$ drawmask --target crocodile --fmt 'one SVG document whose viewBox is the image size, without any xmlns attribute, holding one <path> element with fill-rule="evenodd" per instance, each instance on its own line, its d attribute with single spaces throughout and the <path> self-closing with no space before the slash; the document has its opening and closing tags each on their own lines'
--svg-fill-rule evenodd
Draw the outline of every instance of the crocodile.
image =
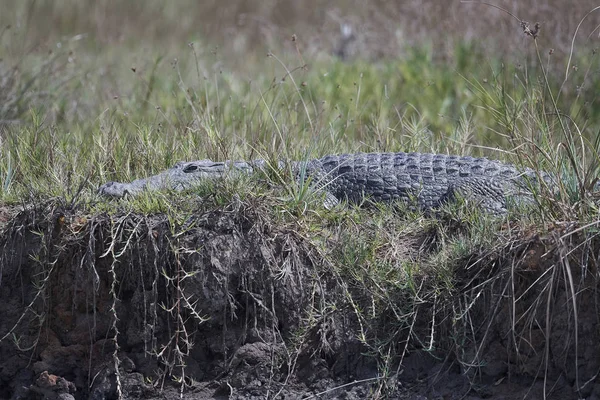
<svg viewBox="0 0 600 400">
<path fill-rule="evenodd" d="M 316 159 L 286 163 L 281 161 L 275 166 L 264 160 L 244 161 L 226 161 L 216 162 L 209 160 L 178 162 L 175 166 L 156 175 L 128 183 L 109 182 L 99 187 L 99 194 L 108 197 L 122 197 L 126 195 L 135 195 L 145 190 L 169 189 L 182 190 L 204 179 L 217 179 L 232 174 L 251 174 L 257 171 L 265 171 L 269 168 L 284 168 L 289 165 L 298 182 L 307 182 L 316 190 L 325 192 L 325 206 L 332 206 L 340 202 L 361 203 L 368 199 L 375 202 L 413 201 L 421 210 L 432 210 L 459 197 L 472 201 L 482 209 L 495 214 L 505 214 L 511 200 L 530 202 L 532 198 L 532 188 L 542 181 L 551 187 L 556 184 L 554 177 L 548 173 L 527 168 L 518 168 L 512 164 L 486 158 L 426 153 L 362 153 L 331 155 Z"/>
</svg>

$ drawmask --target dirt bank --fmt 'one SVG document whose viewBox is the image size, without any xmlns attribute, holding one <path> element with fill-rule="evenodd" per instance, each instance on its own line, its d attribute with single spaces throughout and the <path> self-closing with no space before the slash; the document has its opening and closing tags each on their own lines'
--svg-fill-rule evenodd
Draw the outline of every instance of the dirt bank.
<svg viewBox="0 0 600 400">
<path fill-rule="evenodd" d="M 53 202 L 27 209 L 9 219 L 0 238 L 0 399 L 125 399 L 180 398 L 199 399 L 330 398 L 441 398 L 445 399 L 600 398 L 599 290 L 597 264 L 600 242 L 569 225 L 553 227 L 546 232 L 514 232 L 497 247 L 456 260 L 451 290 L 434 290 L 440 279 L 428 268 L 412 281 L 419 285 L 420 298 L 412 297 L 399 279 L 386 290 L 387 299 L 382 299 L 370 281 L 359 285 L 358 272 L 336 264 L 334 246 L 344 246 L 334 238 L 306 234 L 298 224 L 275 222 L 259 203 L 236 202 L 208 211 L 200 211 L 179 220 L 171 215 L 93 214 Z M 441 251 L 434 232 L 424 231 L 418 246 L 431 260 Z"/>
</svg>

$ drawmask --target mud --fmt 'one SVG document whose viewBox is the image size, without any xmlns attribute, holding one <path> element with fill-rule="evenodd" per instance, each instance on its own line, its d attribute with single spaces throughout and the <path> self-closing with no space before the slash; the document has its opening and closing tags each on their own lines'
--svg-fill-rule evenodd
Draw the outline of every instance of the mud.
<svg viewBox="0 0 600 400">
<path fill-rule="evenodd" d="M 30 208 L 9 219 L 0 239 L 0 399 L 243 399 L 372 398 L 443 399 L 600 398 L 599 301 L 597 259 L 600 247 L 597 239 L 585 237 L 573 227 L 559 227 L 542 235 L 522 232 L 494 251 L 481 251 L 456 262 L 455 290 L 449 298 L 426 297 L 410 305 L 414 317 L 408 327 L 396 322 L 391 312 L 378 316 L 381 326 L 364 326 L 353 309 L 368 309 L 369 295 L 345 284 L 345 278 L 319 249 L 290 224 L 270 220 L 264 204 L 235 202 L 215 210 L 201 211 L 185 218 L 162 215 L 91 215 L 54 202 Z M 374 352 L 374 348 L 394 349 L 386 359 Z M 387 337 L 388 343 L 374 341 Z"/>
</svg>

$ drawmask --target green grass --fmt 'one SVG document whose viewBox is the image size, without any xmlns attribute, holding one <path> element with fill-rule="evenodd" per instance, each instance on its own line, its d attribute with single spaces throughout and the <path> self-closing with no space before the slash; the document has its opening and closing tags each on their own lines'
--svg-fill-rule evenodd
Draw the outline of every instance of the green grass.
<svg viewBox="0 0 600 400">
<path fill-rule="evenodd" d="M 72 196 L 81 185 L 86 196 L 106 180 L 129 180 L 158 172 L 181 160 L 267 158 L 302 159 L 333 153 L 361 151 L 422 151 L 482 155 L 577 176 L 595 164 L 596 139 L 600 126 L 593 88 L 600 85 L 600 78 L 579 68 L 559 93 L 560 77 L 551 75 L 545 83 L 542 66 L 508 66 L 483 54 L 474 43 L 457 47 L 454 61 L 445 64 L 433 61 L 431 49 L 417 48 L 402 59 L 374 63 L 327 60 L 305 66 L 293 58 L 265 57 L 260 61 L 263 71 L 249 78 L 225 69 L 213 69 L 206 65 L 218 61 L 218 55 L 198 54 L 197 46 L 180 49 L 177 63 L 160 55 L 108 55 L 105 68 L 92 65 L 98 61 L 85 53 L 74 66 L 68 66 L 70 58 L 77 57 L 77 49 L 69 48 L 40 65 L 20 72 L 11 85 L 0 90 L 14 105 L 0 117 L 5 122 L 0 147 L 1 200 L 14 201 L 32 193 Z M 145 57 L 146 63 L 134 71 L 114 59 Z M 591 91 L 573 90 L 581 83 Z M 589 69 L 598 62 L 591 57 Z M 559 98 L 555 108 L 551 97 Z M 585 183 L 590 186 L 591 174 Z"/>
</svg>

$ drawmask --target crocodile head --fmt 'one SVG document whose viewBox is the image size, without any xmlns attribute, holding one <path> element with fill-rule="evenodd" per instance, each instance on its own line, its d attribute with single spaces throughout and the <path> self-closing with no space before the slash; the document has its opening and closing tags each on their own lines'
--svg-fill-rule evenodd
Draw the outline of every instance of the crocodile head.
<svg viewBox="0 0 600 400">
<path fill-rule="evenodd" d="M 234 173 L 238 172 L 247 173 L 252 172 L 252 166 L 245 162 L 235 161 L 216 162 L 209 160 L 202 160 L 190 162 L 179 162 L 174 167 L 159 174 L 148 178 L 136 180 L 130 183 L 109 182 L 101 186 L 98 190 L 100 195 L 108 197 L 122 197 L 126 195 L 134 195 L 139 193 L 144 190 L 157 190 L 170 188 L 177 190 L 183 189 L 203 179 L 217 179 L 225 176 L 229 173 Z"/>
</svg>

